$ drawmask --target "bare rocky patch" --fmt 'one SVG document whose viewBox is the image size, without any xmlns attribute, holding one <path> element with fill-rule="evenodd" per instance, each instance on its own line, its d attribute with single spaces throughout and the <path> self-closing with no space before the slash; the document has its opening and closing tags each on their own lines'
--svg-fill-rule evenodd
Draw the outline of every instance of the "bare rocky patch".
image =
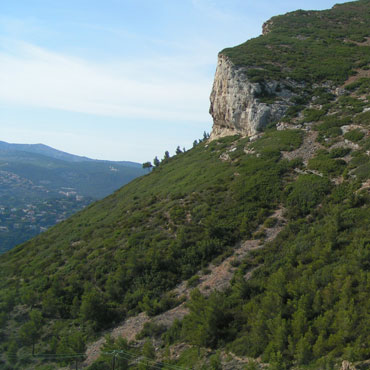
<svg viewBox="0 0 370 370">
<path fill-rule="evenodd" d="M 277 236 L 284 226 L 285 222 L 283 208 L 279 208 L 270 217 L 277 219 L 273 227 L 264 227 L 262 224 L 255 233 L 263 232 L 264 236 L 263 240 L 252 239 L 241 242 L 234 250 L 232 255 L 228 257 L 219 264 L 212 264 L 208 267 L 209 273 L 204 275 L 201 270 L 197 273 L 200 277 L 199 282 L 197 287 L 202 293 L 207 295 L 214 291 L 221 291 L 227 288 L 237 268 L 234 261 L 241 261 L 247 256 L 250 251 L 263 248 Z M 184 281 L 175 288 L 173 292 L 179 297 L 186 297 L 186 300 L 178 306 L 154 317 L 150 317 L 144 312 L 125 320 L 122 324 L 110 331 L 108 331 L 98 340 L 92 343 L 87 347 L 86 354 L 86 359 L 82 366 L 86 367 L 92 364 L 100 355 L 101 348 L 106 341 L 104 336 L 108 334 L 114 338 L 124 337 L 127 341 L 135 341 L 137 336 L 142 330 L 147 322 L 163 325 L 168 328 L 171 326 L 176 319 L 180 320 L 189 312 L 185 302 L 190 298 L 190 294 L 193 288 L 188 286 L 187 281 Z M 256 268 L 247 272 L 245 278 L 250 280 Z M 239 360 L 240 364 L 245 365 L 247 360 Z M 233 360 L 231 364 L 239 361 Z M 230 369 L 233 367 L 225 367 Z"/>
<path fill-rule="evenodd" d="M 319 144 L 316 140 L 319 132 L 313 131 L 307 131 L 304 137 L 302 145 L 297 149 L 289 152 L 285 151 L 282 152 L 283 158 L 290 160 L 301 158 L 306 166 L 309 160 L 309 159 L 313 158 L 317 150 L 323 148 L 321 144 Z"/>
<path fill-rule="evenodd" d="M 356 70 L 357 74 L 353 76 L 350 76 L 345 82 L 342 87 L 344 87 L 351 84 L 352 83 L 360 79 L 361 78 L 370 77 L 370 70 L 366 70 L 358 69 Z"/>
</svg>

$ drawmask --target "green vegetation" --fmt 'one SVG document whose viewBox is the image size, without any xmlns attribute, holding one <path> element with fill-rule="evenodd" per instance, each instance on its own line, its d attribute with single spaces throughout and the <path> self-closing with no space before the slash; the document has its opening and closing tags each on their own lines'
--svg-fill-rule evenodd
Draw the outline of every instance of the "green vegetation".
<svg viewBox="0 0 370 370">
<path fill-rule="evenodd" d="M 352 130 L 344 134 L 344 138 L 353 142 L 357 142 L 361 140 L 365 135 L 361 130 L 357 129 L 353 130 Z"/>
<path fill-rule="evenodd" d="M 39 234 L 41 232 L 63 220 L 92 203 L 94 199 L 90 197 L 85 197 L 78 200 L 72 197 L 59 197 L 52 199 L 43 200 L 36 197 L 24 204 L 22 200 L 4 196 L 0 200 L 2 202 L 0 208 L 0 221 L 1 225 L 0 238 L 0 254 L 10 249 L 14 246 L 24 242 Z"/>
<path fill-rule="evenodd" d="M 370 111 L 368 111 L 357 115 L 354 120 L 355 123 L 364 124 L 362 125 L 369 126 L 370 124 Z"/>
<path fill-rule="evenodd" d="M 252 145 L 254 149 L 264 156 L 269 157 L 279 157 L 281 151 L 290 151 L 298 148 L 302 143 L 303 133 L 299 130 L 295 130 L 277 131 L 271 130 L 273 131 L 267 131 L 262 138 Z"/>
<path fill-rule="evenodd" d="M 303 122 L 315 122 L 319 121 L 321 117 L 323 117 L 326 113 L 326 111 L 322 109 L 321 110 L 313 109 L 306 109 L 303 111 L 304 117 Z"/>
<path fill-rule="evenodd" d="M 364 164 L 359 166 L 354 172 L 354 173 L 359 180 L 364 181 L 370 179 L 370 163 L 366 163 Z"/>
<path fill-rule="evenodd" d="M 78 194 L 91 197 L 98 199 L 106 196 L 133 179 L 145 173 L 139 164 L 136 166 L 118 162 L 102 161 L 94 160 L 78 162 L 71 162 L 53 158 L 41 154 L 18 151 L 10 150 L 12 151 L 0 151 L 0 162 L 2 173 L 0 180 L 4 186 L 13 186 L 14 196 L 24 199 L 31 200 L 36 196 L 42 199 L 46 199 L 59 195 L 59 191 L 74 191 Z M 20 189 L 14 187 L 15 181 L 23 185 Z M 1 195 L 7 194 L 2 186 Z M 46 189 L 51 194 L 46 194 Z"/>
<path fill-rule="evenodd" d="M 83 328 L 82 334 L 92 339 L 95 334 L 128 316 L 144 310 L 150 315 L 155 315 L 178 304 L 177 300 L 166 293 L 180 281 L 192 277 L 197 270 L 205 266 L 213 259 L 229 252 L 238 240 L 251 236 L 255 229 L 281 201 L 286 175 L 292 172 L 293 163 L 281 159 L 280 150 L 291 150 L 297 148 L 302 140 L 302 133 L 298 131 L 271 131 L 261 141 L 266 143 L 266 147 L 257 142 L 253 145 L 262 155 L 246 156 L 243 150 L 248 141 L 234 136 L 209 143 L 201 143 L 191 150 L 171 158 L 167 157 L 152 173 L 137 179 L 104 200 L 98 202 L 27 243 L 12 250 L 0 259 L 3 293 L 14 292 L 14 297 L 7 316 L 8 326 L 3 338 L 4 343 L 9 343 L 19 337 L 18 327 L 23 319 L 15 313 L 22 302 L 40 311 L 45 321 L 36 344 L 37 352 L 51 351 L 50 342 L 57 349 L 67 327 Z M 230 149 L 233 144 L 238 148 L 232 152 L 232 162 L 223 162 L 219 157 Z M 190 284 L 197 280 L 193 277 Z"/>
<path fill-rule="evenodd" d="M 343 113 L 341 114 L 336 114 L 322 117 L 317 125 L 313 128 L 319 132 L 318 142 L 324 143 L 325 138 L 335 138 L 342 135 L 342 131 L 340 127 L 348 124 L 352 121 L 345 115 L 343 118 Z M 335 110 L 335 105 L 331 108 Z"/>
<path fill-rule="evenodd" d="M 234 64 L 248 67 L 247 74 L 250 79 L 255 82 L 270 80 L 278 80 L 290 77 L 297 81 L 318 82 L 329 80 L 339 84 L 344 82 L 350 76 L 355 74 L 355 68 L 368 68 L 370 61 L 370 49 L 357 44 L 367 40 L 370 23 L 368 15 L 369 0 L 358 1 L 339 5 L 330 10 L 320 11 L 306 11 L 300 10 L 272 18 L 272 25 L 268 34 L 250 40 L 236 47 L 224 49 L 221 53 L 230 58 Z"/>
<path fill-rule="evenodd" d="M 263 361 L 273 364 L 279 362 L 279 368 L 290 368 L 294 364 L 301 366 L 311 364 L 311 368 L 334 368 L 332 358 L 341 358 L 354 361 L 367 359 L 370 354 L 368 346 L 362 345 L 370 340 L 368 328 L 370 324 L 368 286 L 370 232 L 367 226 L 370 220 L 370 197 L 367 192 L 353 196 L 354 187 L 346 184 L 338 187 L 325 200 L 315 219 L 297 218 L 297 213 L 277 239 L 262 251 L 253 252 L 253 259 L 261 266 L 254 274 L 254 278 L 248 281 L 243 280 L 244 273 L 242 269 L 236 275 L 230 288 L 224 293 L 215 293 L 206 298 L 195 291 L 189 305 L 190 313 L 176 329 L 177 336 L 172 336 L 172 341 L 187 341 L 195 345 L 217 348 L 227 347 L 238 355 L 256 358 L 262 356 Z M 297 204 L 288 199 L 287 204 L 289 211 L 293 211 Z M 301 177 L 295 185 L 302 181 Z"/>
<path fill-rule="evenodd" d="M 140 168 L 138 164 L 126 162 L 97 161 L 71 155 L 40 145 L 8 144 L 0 141 L 0 254 L 28 240 L 87 206 L 95 200 L 106 196 L 133 179 L 147 172 Z"/>
<path fill-rule="evenodd" d="M 356 91 L 356 95 L 360 95 L 367 94 L 370 92 L 370 79 L 368 78 L 359 78 L 359 79 L 347 85 L 346 85 L 345 89 L 352 92 Z"/>
<path fill-rule="evenodd" d="M 307 167 L 322 172 L 322 176 L 311 174 L 295 175 L 294 168 L 303 166 L 301 159 L 283 160 L 282 151 L 293 151 L 302 145 L 304 134 L 301 130 L 278 131 L 272 128 L 254 142 L 235 136 L 208 143 L 202 141 L 191 150 L 163 159 L 152 173 L 137 179 L 109 197 L 96 203 L 29 242 L 16 248 L 0 258 L 2 282 L 0 315 L 2 348 L 12 359 L 19 358 L 17 367 L 33 366 L 35 361 L 23 354 L 43 353 L 80 355 L 86 342 L 124 318 L 144 310 L 151 316 L 170 309 L 181 302 L 168 292 L 179 282 L 188 279 L 188 287 L 195 287 L 199 281 L 198 270 L 206 267 L 209 262 L 217 263 L 227 256 L 238 241 L 255 236 L 256 227 L 264 222 L 266 227 L 273 227 L 277 220 L 268 216 L 281 204 L 285 205 L 289 224 L 267 250 L 253 252 L 247 261 L 233 264 L 240 272 L 236 274 L 231 289 L 224 293 L 212 293 L 207 299 L 194 289 L 189 307 L 190 315 L 167 331 L 164 326 L 147 323 L 136 339 L 155 338 L 171 345 L 177 341 L 185 341 L 199 348 L 198 352 L 184 352 L 177 364 L 204 362 L 209 365 L 212 358 L 202 359 L 202 347 L 227 348 L 240 355 L 262 356 L 265 362 L 285 364 L 323 361 L 334 347 L 333 357 L 342 356 L 348 350 L 327 338 L 336 333 L 337 298 L 333 297 L 326 307 L 323 303 L 330 285 L 331 295 L 343 280 L 333 283 L 326 278 L 342 267 L 341 261 L 347 260 L 352 241 L 367 221 L 368 199 L 364 194 L 352 197 L 357 183 L 334 186 L 328 178 L 342 173 L 347 167 L 341 159 L 352 151 L 348 148 L 342 147 L 318 151 Z M 362 138 L 361 149 L 353 153 L 348 169 L 360 179 L 368 178 L 368 158 L 364 151 L 369 146 L 368 139 Z M 323 291 L 317 303 L 310 295 L 299 317 L 296 310 L 303 298 L 300 288 L 312 296 L 319 288 Z M 318 332 L 316 320 L 328 314 L 329 308 L 332 312 L 327 325 L 335 325 Z M 90 368 L 106 369 L 112 359 L 112 354 L 104 355 Z M 366 353 L 348 337 L 354 359 L 363 359 Z M 260 267 L 251 281 L 244 281 L 242 276 L 254 267 Z M 294 320 L 302 320 L 302 315 L 307 315 L 305 327 L 294 330 Z M 357 335 L 363 338 L 359 321 L 350 322 Z M 121 343 L 122 349 L 136 356 L 141 354 Z M 320 283 L 312 280 L 317 273 L 327 277 Z M 151 345 L 148 341 L 145 350 L 150 361 Z M 330 343 L 317 351 L 321 339 Z M 220 160 L 224 153 L 229 153 L 230 161 Z M 211 362 L 218 366 L 220 358 L 215 355 Z M 354 262 L 347 267 L 362 272 Z M 245 147 L 255 150 L 254 154 L 245 154 Z M 363 263 L 361 252 L 355 252 L 359 262 Z M 324 262 L 318 263 L 314 257 L 317 253 Z M 347 226 L 349 216 L 355 226 Z M 357 225 L 358 211 L 363 220 Z M 328 226 L 335 221 L 331 235 Z M 315 303 L 318 313 L 311 313 Z M 361 317 L 355 306 L 355 317 Z M 83 358 L 70 357 L 72 362 Z M 359 282 L 358 295 L 363 289 Z M 364 299 L 360 294 L 356 302 Z"/>
<path fill-rule="evenodd" d="M 257 140 L 235 136 L 209 142 L 207 133 L 189 151 L 178 149 L 172 158 L 167 152 L 153 160 L 153 170 L 31 240 L 0 256 L 0 367 L 7 369 L 50 369 L 83 361 L 86 345 L 123 320 L 144 311 L 154 322 L 147 322 L 133 343 L 107 337 L 99 359 L 89 366 L 89 370 L 166 368 L 172 366 L 221 369 L 226 360 L 232 369 L 233 354 L 251 359 L 245 369 L 261 369 L 260 359 L 273 369 L 336 369 L 342 360 L 363 363 L 370 358 L 370 284 L 370 195 L 367 181 L 370 177 L 369 79 L 357 79 L 337 95 L 332 92 L 357 68 L 366 68 L 370 59 L 369 48 L 357 44 L 368 38 L 370 0 L 337 5 L 332 11 L 316 12 L 299 11 L 273 19 L 272 32 L 225 52 L 234 60 L 251 67 L 248 72 L 254 80 L 291 77 L 312 82 L 331 82 L 323 87 L 315 83 L 296 96 L 285 121 L 303 129 L 277 130 L 273 121 Z M 255 246 L 243 257 L 232 256 L 229 271 L 235 271 L 229 287 L 221 292 L 209 290 L 205 296 L 196 288 L 202 276 L 210 273 L 211 263 L 216 266 L 233 254 L 234 248 L 249 239 Z M 176 296 L 172 289 L 181 282 L 191 293 L 187 304 L 189 314 L 169 328 L 152 317 L 180 305 L 188 298 Z M 272 103 L 275 97 L 263 93 L 257 99 Z M 145 168 L 150 169 L 152 164 L 146 161 Z"/>
<path fill-rule="evenodd" d="M 339 147 L 332 149 L 329 154 L 330 157 L 333 158 L 337 158 L 344 157 L 351 152 L 351 149 L 347 147 Z"/>
<path fill-rule="evenodd" d="M 346 166 L 346 162 L 341 159 L 333 159 L 331 153 L 324 150 L 320 150 L 315 157 L 310 160 L 308 166 L 309 169 L 315 170 L 326 175 L 333 176 L 331 177 L 339 176 L 342 174 Z"/>
<path fill-rule="evenodd" d="M 325 195 L 329 193 L 331 186 L 327 178 L 323 178 L 315 175 L 302 175 L 293 183 L 286 188 L 286 197 L 285 204 L 293 216 L 304 216 L 313 211 L 320 201 L 324 199 Z"/>
<path fill-rule="evenodd" d="M 200 281 L 200 277 L 197 275 L 195 275 L 191 277 L 187 282 L 187 286 L 190 287 L 195 287 Z"/>
</svg>

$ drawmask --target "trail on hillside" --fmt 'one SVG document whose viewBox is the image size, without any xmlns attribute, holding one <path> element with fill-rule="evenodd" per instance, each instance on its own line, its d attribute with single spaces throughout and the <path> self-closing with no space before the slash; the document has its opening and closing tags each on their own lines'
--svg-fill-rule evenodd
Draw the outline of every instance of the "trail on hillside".
<svg viewBox="0 0 370 370">
<path fill-rule="evenodd" d="M 284 208 L 279 208 L 270 216 L 276 219 L 275 225 L 269 228 L 262 225 L 258 228 L 257 233 L 263 231 L 265 236 L 263 240 L 250 239 L 238 244 L 234 250 L 232 255 L 228 257 L 218 265 L 210 264 L 208 267 L 210 273 L 202 275 L 201 271 L 197 272 L 200 277 L 197 287 L 203 294 L 208 295 L 214 291 L 223 291 L 228 287 L 233 276 L 237 268 L 235 261 L 242 261 L 248 254 L 251 251 L 263 248 L 276 237 L 285 225 L 284 212 Z M 181 320 L 189 311 L 186 304 L 190 297 L 190 293 L 194 288 L 188 286 L 187 281 L 183 281 L 172 291 L 179 297 L 186 297 L 185 301 L 178 306 L 154 317 L 150 317 L 144 312 L 127 319 L 120 325 L 110 331 L 105 333 L 110 335 L 114 338 L 124 337 L 129 342 L 135 340 L 136 336 L 143 328 L 145 323 L 150 322 L 162 325 L 169 328 L 173 323 L 177 319 Z M 106 341 L 104 335 L 100 339 L 92 343 L 87 347 L 86 354 L 86 359 L 82 366 L 87 367 L 98 358 L 102 347 Z M 245 279 L 250 279 L 256 267 L 245 274 Z"/>
<path fill-rule="evenodd" d="M 315 140 L 317 140 L 318 132 L 314 131 L 307 131 L 304 136 L 302 145 L 298 149 L 291 151 L 282 151 L 283 158 L 290 160 L 301 158 L 306 167 L 308 162 L 315 154 L 317 150 L 324 147 Z"/>
</svg>

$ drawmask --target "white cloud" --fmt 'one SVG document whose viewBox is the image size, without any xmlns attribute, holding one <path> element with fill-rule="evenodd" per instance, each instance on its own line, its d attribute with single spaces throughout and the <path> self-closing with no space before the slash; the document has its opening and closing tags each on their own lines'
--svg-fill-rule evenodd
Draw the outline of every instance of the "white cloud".
<svg viewBox="0 0 370 370">
<path fill-rule="evenodd" d="M 201 67 L 208 67 L 212 63 L 206 58 L 160 57 L 149 60 L 129 60 L 95 63 L 82 59 L 49 51 L 27 43 L 13 42 L 12 47 L 0 52 L 0 102 L 86 113 L 129 118 L 175 120 L 202 122 L 209 120 L 207 109 L 210 90 L 213 76 L 201 73 Z"/>
</svg>

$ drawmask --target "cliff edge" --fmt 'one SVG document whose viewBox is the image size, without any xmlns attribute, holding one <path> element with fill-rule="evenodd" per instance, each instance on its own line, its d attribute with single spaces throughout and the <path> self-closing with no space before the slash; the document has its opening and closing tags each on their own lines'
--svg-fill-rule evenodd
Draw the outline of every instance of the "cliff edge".
<svg viewBox="0 0 370 370">
<path fill-rule="evenodd" d="M 291 104 L 290 99 L 294 95 L 291 88 L 287 88 L 293 83 L 286 81 L 252 82 L 248 79 L 247 74 L 248 67 L 234 65 L 228 57 L 220 53 L 218 57 L 218 62 L 211 94 L 210 99 L 210 112 L 214 122 L 211 134 L 211 139 L 215 139 L 226 136 L 238 134 L 245 136 L 249 136 L 254 135 L 268 125 L 268 123 L 279 120 L 285 113 Z"/>
<path fill-rule="evenodd" d="M 369 69 L 369 37 L 370 17 L 368 16 L 369 0 L 361 0 L 335 6 L 331 10 L 317 11 L 308 11 L 300 10 L 271 18 L 263 26 L 261 35 L 234 47 L 224 49 L 220 52 L 212 91 L 210 98 L 210 110 L 214 123 L 211 135 L 211 139 L 238 134 L 245 136 L 253 135 L 262 130 L 269 124 L 281 120 L 283 116 L 289 113 L 288 119 L 292 118 L 291 111 L 299 112 L 318 102 L 313 100 L 317 96 L 332 94 L 337 95 L 336 88 L 341 88 L 353 78 L 366 77 Z M 286 112 L 290 106 L 295 106 L 290 112 Z"/>
</svg>

